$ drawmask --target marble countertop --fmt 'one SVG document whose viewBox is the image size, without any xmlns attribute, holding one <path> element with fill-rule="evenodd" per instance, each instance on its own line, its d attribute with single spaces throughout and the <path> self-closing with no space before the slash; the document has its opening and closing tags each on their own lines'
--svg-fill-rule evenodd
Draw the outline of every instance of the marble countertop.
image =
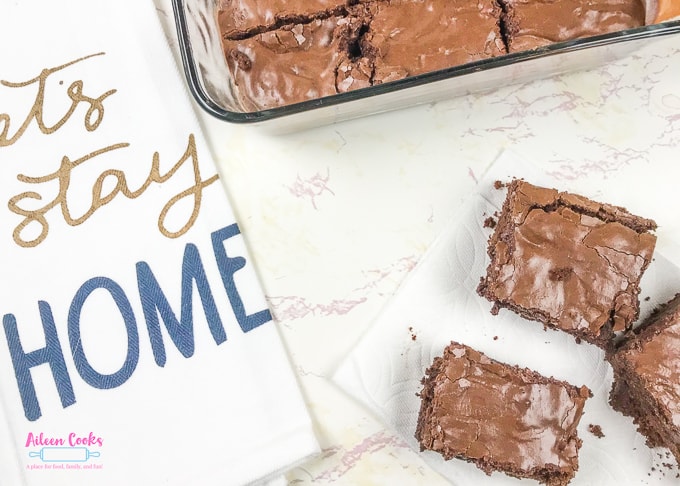
<svg viewBox="0 0 680 486">
<path fill-rule="evenodd" d="M 281 330 L 314 422 L 323 453 L 317 458 L 292 470 L 287 476 L 289 485 L 360 484 L 438 485 L 448 483 L 424 463 L 419 455 L 367 410 L 350 400 L 330 379 L 332 372 L 369 326 L 469 194 L 486 168 L 506 149 L 534 163 L 573 190 L 595 195 L 618 185 L 615 203 L 657 221 L 660 247 L 680 239 L 680 221 L 675 215 L 674 196 L 680 171 L 680 43 L 677 36 L 652 43 L 623 59 L 596 69 L 502 88 L 488 94 L 467 96 L 286 135 L 269 135 L 257 128 L 223 123 L 196 109 L 259 272 L 269 302 Z M 173 52 L 178 55 L 169 0 L 155 0 Z"/>
</svg>

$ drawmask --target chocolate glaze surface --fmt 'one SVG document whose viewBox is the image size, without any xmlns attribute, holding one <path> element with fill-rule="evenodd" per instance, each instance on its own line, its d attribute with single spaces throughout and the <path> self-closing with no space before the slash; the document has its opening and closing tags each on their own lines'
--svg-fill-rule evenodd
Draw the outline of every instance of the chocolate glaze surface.
<svg viewBox="0 0 680 486">
<path fill-rule="evenodd" d="M 580 196 L 535 186 L 516 179 L 508 186 L 508 193 L 499 222 L 490 240 L 488 251 L 491 258 L 486 277 L 482 279 L 477 291 L 500 307 L 507 307 L 525 317 L 565 331 L 605 348 L 615 332 L 628 329 L 639 314 L 639 282 L 652 257 L 656 238 L 650 231 L 657 227 L 653 221 L 633 216 L 622 208 L 596 202 Z"/>
<path fill-rule="evenodd" d="M 365 39 L 365 48 L 375 59 L 374 83 L 380 83 L 461 64 L 506 53 L 499 27 L 500 7 L 495 0 L 482 0 L 473 2 L 430 0 L 393 0 L 378 5 L 370 23 Z"/>
<path fill-rule="evenodd" d="M 242 104 L 250 112 L 317 98 L 368 85 L 368 75 L 360 64 L 349 58 L 348 47 L 357 25 L 353 18 L 332 18 L 317 20 L 304 24 L 294 24 L 238 41 L 230 40 L 223 41 L 225 56 Z"/>
<path fill-rule="evenodd" d="M 680 463 L 680 293 L 648 319 L 608 358 L 614 369 L 615 380 L 610 399 L 612 406 L 626 415 L 633 417 L 641 433 L 647 437 L 649 445 L 668 447 Z"/>
<path fill-rule="evenodd" d="M 603 34 L 645 25 L 645 6 L 642 0 L 503 0 L 506 6 L 506 15 L 505 22 L 508 35 L 509 51 L 514 52 L 535 48 L 557 42 Z"/>
<path fill-rule="evenodd" d="M 642 0 L 482 0 L 481 0 L 220 0 L 216 5 L 217 24 L 221 34 L 232 90 L 245 111 L 256 111 L 323 97 L 506 54 L 509 42 L 515 51 L 535 47 L 540 44 L 580 37 L 634 26 L 625 19 L 636 17 Z M 342 23 L 360 26 L 347 32 Z M 339 23 L 332 34 L 331 19 Z"/>
<path fill-rule="evenodd" d="M 338 12 L 339 8 L 345 6 L 347 0 L 220 0 L 218 8 L 218 21 L 221 32 L 228 38 L 236 38 L 260 32 L 264 30 L 269 30 L 278 23 L 295 23 L 305 21 L 309 18 L 316 18 Z"/>
<path fill-rule="evenodd" d="M 543 376 L 533 371 L 500 363 L 467 346 L 453 342 L 445 349 L 442 357 L 435 358 L 423 381 L 422 401 L 416 435 L 422 450 L 434 450 L 448 459 L 458 457 L 474 463 L 486 472 L 500 470 L 515 477 L 531 477 L 547 484 L 567 484 L 578 468 L 578 451 L 582 442 L 577 435 L 577 427 L 590 391 L 585 387 L 578 388 L 567 383 Z"/>
</svg>

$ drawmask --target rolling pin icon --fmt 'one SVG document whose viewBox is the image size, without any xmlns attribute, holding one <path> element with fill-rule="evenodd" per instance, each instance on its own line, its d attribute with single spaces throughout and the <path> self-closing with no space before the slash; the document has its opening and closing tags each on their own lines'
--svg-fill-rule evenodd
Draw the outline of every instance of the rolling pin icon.
<svg viewBox="0 0 680 486">
<path fill-rule="evenodd" d="M 39 458 L 44 462 L 85 462 L 92 457 L 100 457 L 100 452 L 92 451 L 85 447 L 42 447 L 39 452 L 33 451 L 29 452 L 29 457 Z"/>
</svg>

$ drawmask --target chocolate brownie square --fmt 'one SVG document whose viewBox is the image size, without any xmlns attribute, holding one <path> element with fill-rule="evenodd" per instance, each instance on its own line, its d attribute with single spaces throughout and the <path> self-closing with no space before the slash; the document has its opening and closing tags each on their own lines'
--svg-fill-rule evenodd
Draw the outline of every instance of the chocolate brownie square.
<svg viewBox="0 0 680 486">
<path fill-rule="evenodd" d="M 415 435 L 421 449 L 435 451 L 447 460 L 457 458 L 473 463 L 488 474 L 499 471 L 518 478 L 530 478 L 549 485 L 566 485 L 574 476 L 578 468 L 578 454 L 581 444 L 577 430 L 590 391 L 586 386 L 578 387 L 540 374 L 531 370 L 501 363 L 465 345 L 452 342 L 427 370 L 420 395 L 422 401 Z"/>
<path fill-rule="evenodd" d="M 509 52 L 515 52 L 544 46 L 552 43 L 576 39 L 643 26 L 645 22 L 645 5 L 642 0 L 502 0 Z"/>
<path fill-rule="evenodd" d="M 264 32 L 242 40 L 223 40 L 223 44 L 227 65 L 232 74 L 236 92 L 243 108 L 248 111 L 256 111 L 323 97 L 363 87 L 369 85 L 370 68 L 364 66 L 353 54 L 362 23 L 361 17 L 332 17 L 307 23 L 286 25 L 276 30 Z"/>
<path fill-rule="evenodd" d="M 390 2 L 377 4 L 363 42 L 363 53 L 373 59 L 375 64 L 374 85 L 418 74 L 437 70 L 506 53 L 499 25 L 501 8 L 495 0 L 466 1 L 460 0 L 391 0 Z"/>
<path fill-rule="evenodd" d="M 680 464 L 680 293 L 673 299 L 657 310 L 639 327 L 628 335 L 619 347 L 607 357 L 614 370 L 614 382 L 610 397 L 610 403 L 615 410 L 633 418 L 640 432 L 645 436 L 650 447 L 664 447 L 669 449 Z"/>
<path fill-rule="evenodd" d="M 654 221 L 632 215 L 624 208 L 596 202 L 581 196 L 541 187 L 517 179 L 508 184 L 508 191 L 499 219 L 488 245 L 489 266 L 477 289 L 479 294 L 494 302 L 493 314 L 506 307 L 527 319 L 538 321 L 551 328 L 559 329 L 605 349 L 610 347 L 617 332 L 629 329 L 639 314 L 640 279 L 651 261 L 656 242 Z"/>
</svg>

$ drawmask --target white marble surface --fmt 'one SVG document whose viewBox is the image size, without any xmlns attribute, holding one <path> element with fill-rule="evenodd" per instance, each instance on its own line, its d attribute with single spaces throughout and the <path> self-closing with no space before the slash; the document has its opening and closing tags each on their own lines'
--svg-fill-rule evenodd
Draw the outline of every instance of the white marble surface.
<svg viewBox="0 0 680 486">
<path fill-rule="evenodd" d="M 253 127 L 230 125 L 211 118 L 196 108 L 247 240 L 315 422 L 323 453 L 320 457 L 291 471 L 287 476 L 289 485 L 422 485 L 447 484 L 408 445 L 330 382 L 331 373 L 379 314 L 387 301 L 472 190 L 481 174 L 503 150 L 509 149 L 540 166 L 570 189 L 593 195 L 616 193 L 614 202 L 658 222 L 659 245 L 677 264 L 680 252 L 672 252 L 680 238 L 680 221 L 674 214 L 680 169 L 680 40 L 678 36 L 657 42 L 624 59 L 597 69 L 500 89 L 489 94 L 464 97 L 283 136 L 268 135 Z M 168 0 L 155 0 L 173 51 L 177 54 L 173 20 Z"/>
</svg>

